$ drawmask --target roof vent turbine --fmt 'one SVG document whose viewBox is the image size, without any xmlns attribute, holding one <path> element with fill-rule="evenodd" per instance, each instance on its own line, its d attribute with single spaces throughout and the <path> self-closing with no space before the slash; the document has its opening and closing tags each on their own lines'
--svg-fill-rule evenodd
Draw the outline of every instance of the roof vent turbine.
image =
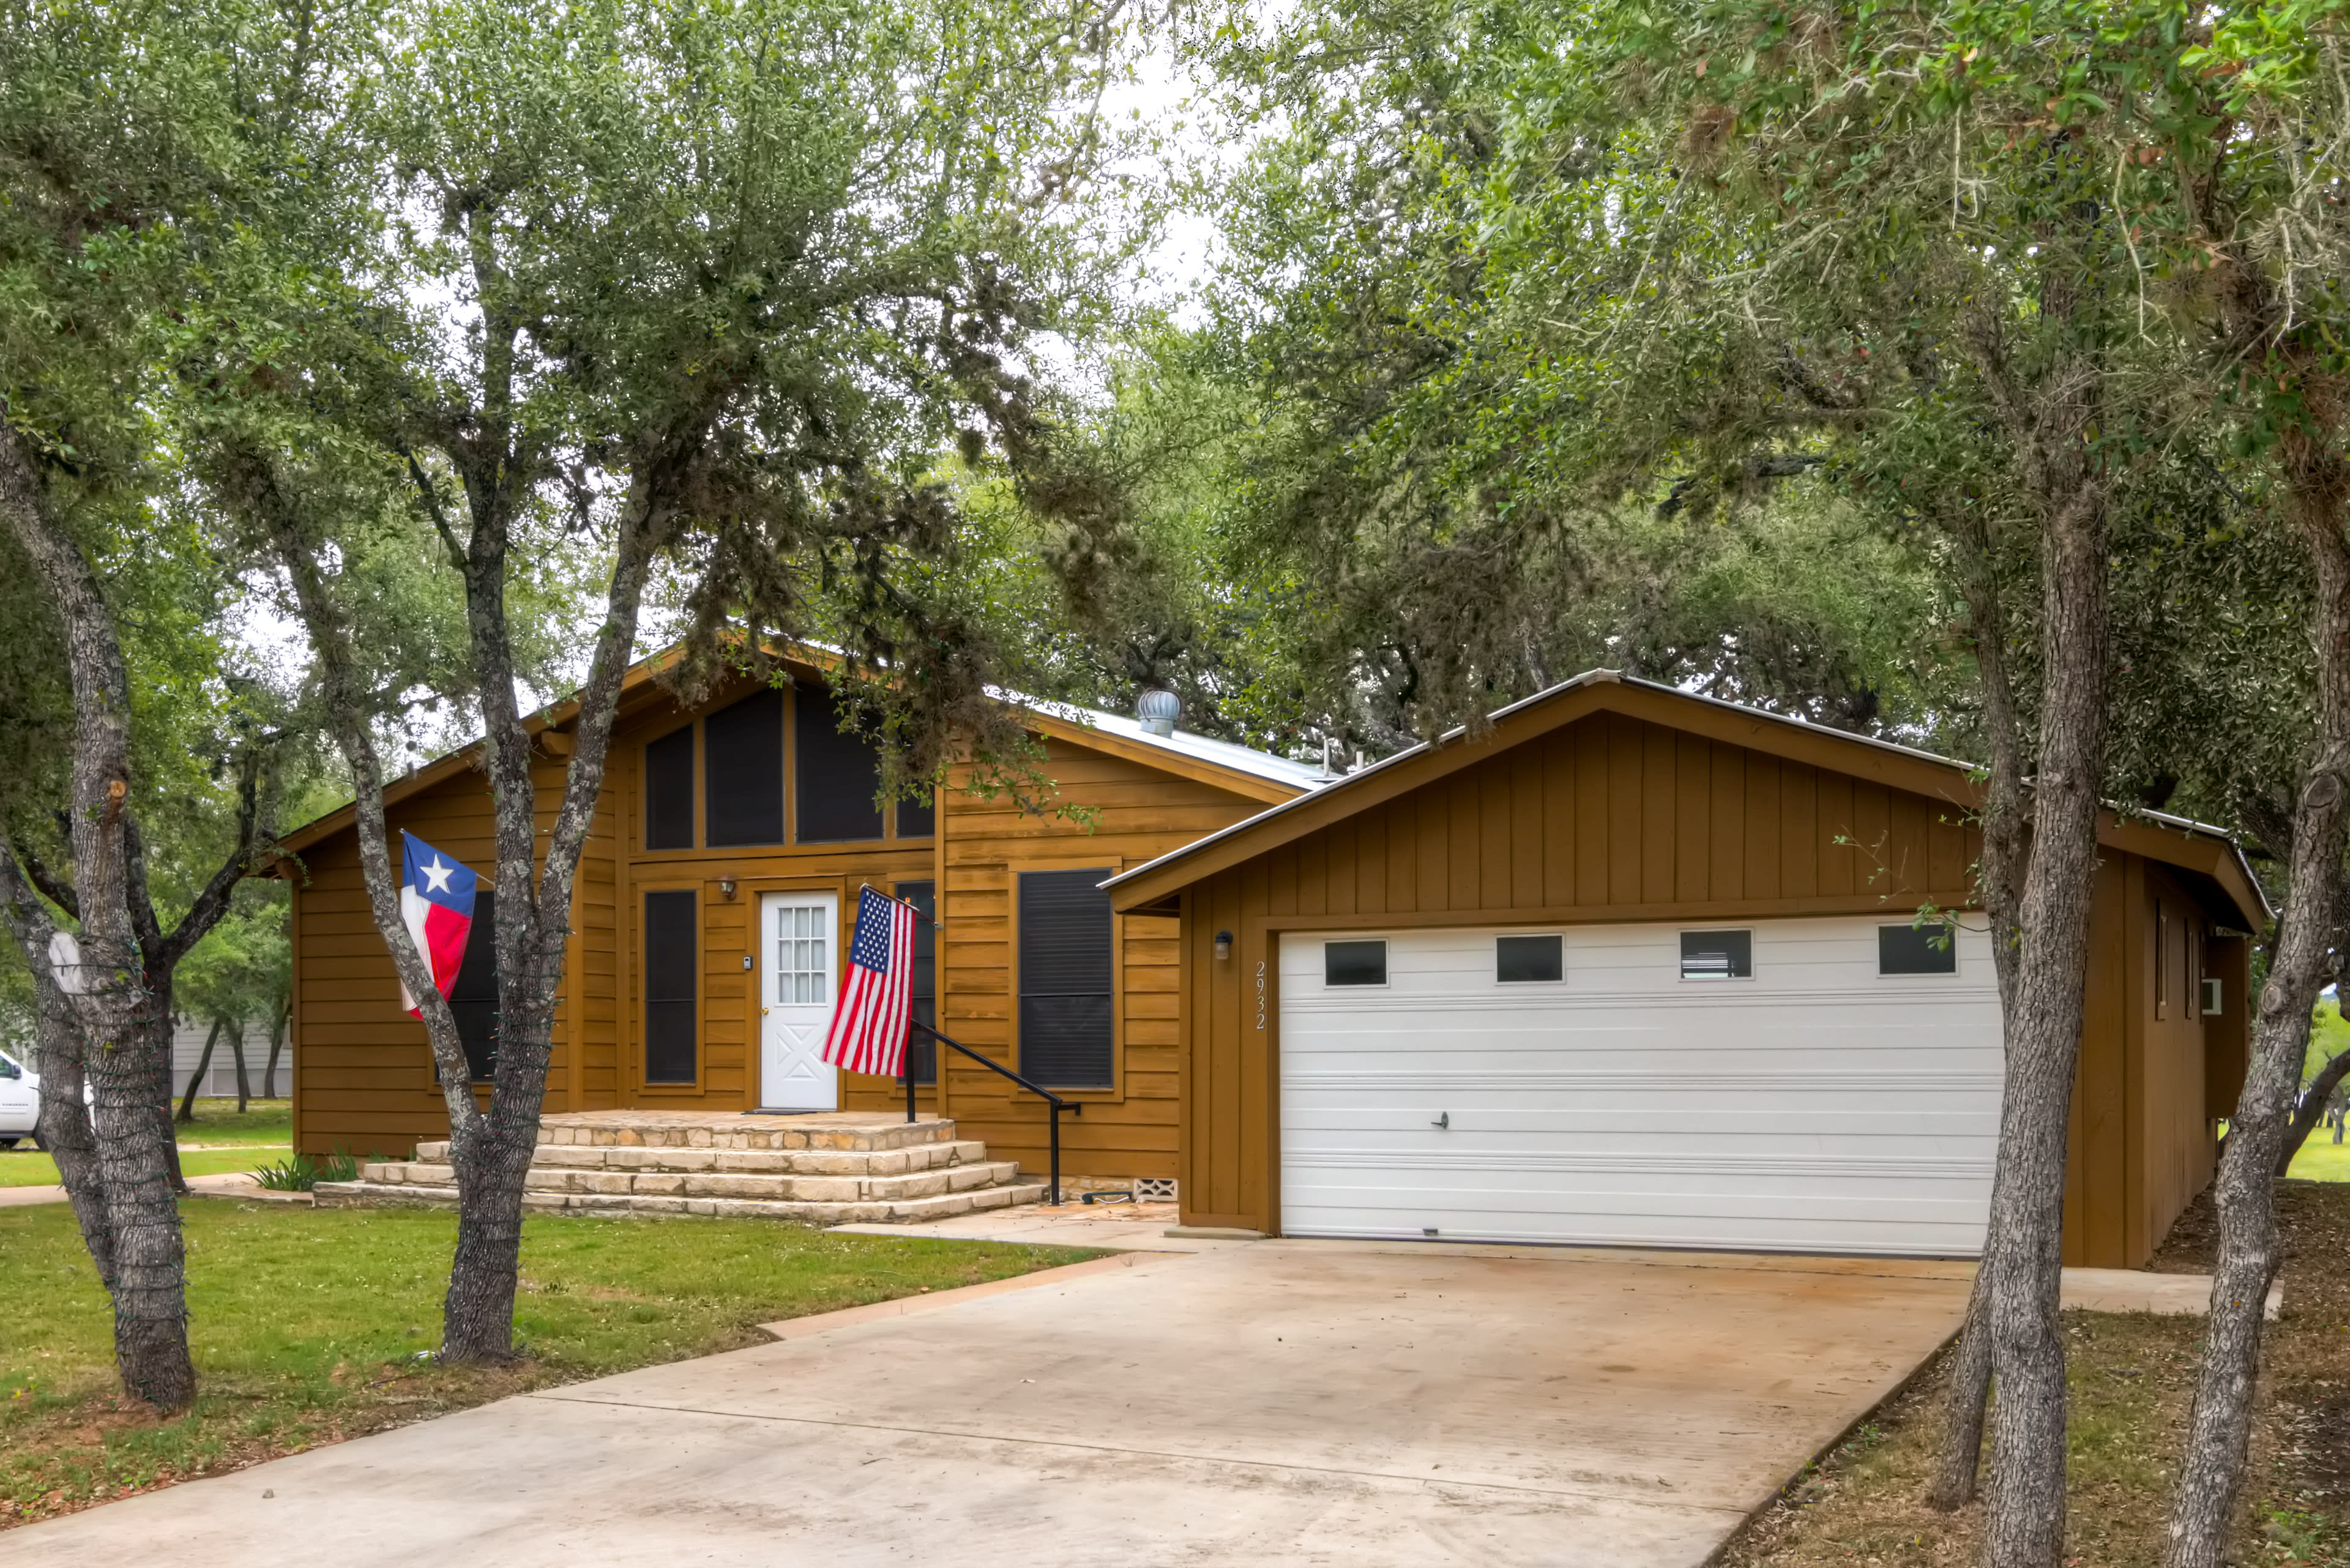
<svg viewBox="0 0 2350 1568">
<path fill-rule="evenodd" d="M 1147 690 L 1139 695 L 1136 709 L 1139 724 L 1144 732 L 1161 737 L 1171 737 L 1174 732 L 1176 721 L 1181 711 L 1181 702 L 1175 693 L 1162 690 Z"/>
</svg>

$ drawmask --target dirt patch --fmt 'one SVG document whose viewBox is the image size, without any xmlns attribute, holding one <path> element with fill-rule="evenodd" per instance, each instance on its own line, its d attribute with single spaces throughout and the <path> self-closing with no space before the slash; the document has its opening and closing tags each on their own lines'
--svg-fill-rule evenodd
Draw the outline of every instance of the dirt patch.
<svg viewBox="0 0 2350 1568">
<path fill-rule="evenodd" d="M 2244 1565 L 2298 1563 L 2350 1566 L 2350 1184 L 2285 1183 L 2278 1194 L 2285 1248 L 2283 1314 L 2268 1333 L 2251 1463 L 2233 1558 Z M 2159 1568 L 2181 1439 L 2203 1345 L 2201 1319 L 2077 1313 L 2064 1317 L 2072 1405 L 2067 1563 L 2100 1568 Z M 1977 1561 L 1981 1505 L 1945 1516 L 1921 1501 L 1941 1443 L 1945 1366 L 1938 1364 L 1736 1536 L 1719 1560 L 1723 1568 L 1792 1568 L 1798 1564 L 1959 1565 Z M 2215 1233 L 2208 1197 L 2188 1210 L 2149 1268 L 2158 1272 L 2207 1272 Z"/>
</svg>

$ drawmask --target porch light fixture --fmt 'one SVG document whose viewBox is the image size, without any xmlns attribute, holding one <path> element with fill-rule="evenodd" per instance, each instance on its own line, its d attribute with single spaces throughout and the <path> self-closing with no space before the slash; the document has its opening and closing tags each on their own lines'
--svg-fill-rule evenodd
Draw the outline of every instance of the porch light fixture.
<svg viewBox="0 0 2350 1568">
<path fill-rule="evenodd" d="M 1219 929 L 1214 936 L 1214 956 L 1218 961 L 1227 961 L 1231 958 L 1232 950 L 1232 937 L 1231 931 Z"/>
<path fill-rule="evenodd" d="M 720 877 L 719 888 L 723 899 L 731 901 L 735 898 L 737 891 L 737 881 L 733 876 Z"/>
</svg>

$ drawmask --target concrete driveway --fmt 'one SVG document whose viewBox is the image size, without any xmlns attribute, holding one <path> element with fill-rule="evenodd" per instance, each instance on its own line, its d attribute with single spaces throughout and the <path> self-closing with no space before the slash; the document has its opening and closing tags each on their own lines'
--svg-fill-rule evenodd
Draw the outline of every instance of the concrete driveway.
<svg viewBox="0 0 2350 1568">
<path fill-rule="evenodd" d="M 919 1310 L 843 1314 L 776 1344 L 531 1395 L 7 1533 L 11 1568 L 126 1561 L 241 1568 L 413 1566 L 455 1550 L 471 1564 L 559 1565 L 613 1560 L 688 1564 L 1163 1563 L 1527 1564 L 1693 1567 L 1796 1469 L 1911 1373 L 1959 1324 L 1970 1270 L 1933 1263 L 1273 1241 L 1191 1255 L 1135 1254 L 1024 1289 L 993 1289 Z"/>
</svg>

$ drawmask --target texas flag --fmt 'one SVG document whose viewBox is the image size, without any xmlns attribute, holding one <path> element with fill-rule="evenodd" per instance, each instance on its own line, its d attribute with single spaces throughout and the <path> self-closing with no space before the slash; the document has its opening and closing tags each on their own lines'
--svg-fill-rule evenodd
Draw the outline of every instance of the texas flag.
<svg viewBox="0 0 2350 1568">
<path fill-rule="evenodd" d="M 473 913 L 478 877 L 473 871 L 410 834 L 403 833 L 404 849 L 400 905 L 403 919 L 418 950 L 428 961 L 436 987 L 445 998 L 451 993 L 463 966 Z M 403 981 L 400 997 L 411 1016 L 421 1016 L 421 1009 Z"/>
</svg>

